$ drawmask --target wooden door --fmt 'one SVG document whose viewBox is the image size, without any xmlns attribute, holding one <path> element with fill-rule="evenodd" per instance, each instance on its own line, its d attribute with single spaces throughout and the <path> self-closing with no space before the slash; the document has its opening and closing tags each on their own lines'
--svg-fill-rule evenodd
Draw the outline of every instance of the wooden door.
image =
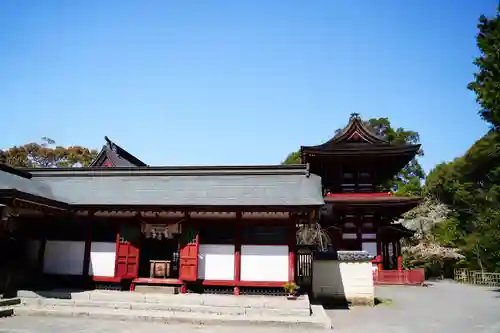
<svg viewBox="0 0 500 333">
<path fill-rule="evenodd" d="M 192 282 L 197 280 L 198 257 L 199 247 L 199 238 L 197 230 L 194 228 L 189 226 L 183 228 L 181 236 L 180 259 L 179 279 L 183 281 L 188 281 Z"/>
<path fill-rule="evenodd" d="M 124 279 L 132 279 L 138 277 L 139 259 L 139 244 L 141 232 L 140 230 L 140 226 L 132 225 L 122 225 L 120 229 L 118 236 L 117 244 L 116 259 L 115 276 Z"/>
</svg>

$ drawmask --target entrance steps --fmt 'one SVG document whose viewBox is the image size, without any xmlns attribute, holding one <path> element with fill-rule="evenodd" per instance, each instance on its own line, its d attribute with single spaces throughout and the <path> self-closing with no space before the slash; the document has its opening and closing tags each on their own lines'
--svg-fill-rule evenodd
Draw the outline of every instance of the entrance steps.
<svg viewBox="0 0 500 333">
<path fill-rule="evenodd" d="M 1 299 L 0 297 L 0 319 L 1 317 L 5 317 L 12 316 L 14 313 L 13 306 L 17 305 L 21 303 L 21 301 L 19 298 L 15 298 Z"/>
<path fill-rule="evenodd" d="M 296 300 L 288 300 L 284 297 L 183 294 L 175 295 L 152 293 L 109 291 L 100 290 L 77 292 L 56 290 L 36 292 L 22 291 L 18 293 L 22 303 L 14 308 L 14 315 L 85 317 L 104 319 L 139 321 L 150 321 L 173 324 L 217 325 L 248 326 L 296 327 L 310 329 L 320 329 L 331 328 L 330 320 L 321 306 L 311 306 L 307 296 L 302 296 Z"/>
<path fill-rule="evenodd" d="M 172 295 L 177 294 L 178 294 L 179 288 L 179 287 L 164 286 L 144 285 L 136 285 L 135 288 L 135 292 L 144 293 L 168 294 Z"/>
</svg>

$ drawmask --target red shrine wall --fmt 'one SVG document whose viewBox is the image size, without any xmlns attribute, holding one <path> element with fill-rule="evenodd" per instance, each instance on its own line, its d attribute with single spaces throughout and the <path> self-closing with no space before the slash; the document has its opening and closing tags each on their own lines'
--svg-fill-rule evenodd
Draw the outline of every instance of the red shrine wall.
<svg viewBox="0 0 500 333">
<path fill-rule="evenodd" d="M 71 221 L 71 227 L 60 222 L 47 221 L 42 229 L 37 232 L 28 225 L 24 229 L 32 231 L 25 233 L 28 239 L 26 248 L 31 266 L 49 276 L 63 276 L 78 277 L 104 283 L 119 283 L 123 278 L 132 281 L 132 289 L 139 283 L 157 283 L 187 285 L 191 282 L 201 283 L 206 286 L 226 286 L 234 288 L 234 292 L 238 295 L 240 287 L 281 287 L 285 282 L 294 280 L 295 256 L 295 221 L 287 217 L 268 219 L 257 219 L 247 218 L 219 220 L 215 219 L 191 220 L 183 225 L 183 233 L 179 238 L 180 256 L 177 278 L 155 279 L 140 273 L 141 253 L 146 248 L 141 244 L 142 234 L 137 233 L 138 221 L 131 219 L 99 219 L 83 218 L 77 221 Z M 169 223 L 165 220 L 153 223 Z"/>
</svg>

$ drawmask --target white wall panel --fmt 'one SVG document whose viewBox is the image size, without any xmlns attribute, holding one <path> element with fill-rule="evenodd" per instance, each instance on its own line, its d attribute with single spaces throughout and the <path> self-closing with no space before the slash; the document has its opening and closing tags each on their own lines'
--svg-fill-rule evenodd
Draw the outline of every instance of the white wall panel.
<svg viewBox="0 0 500 333">
<path fill-rule="evenodd" d="M 116 242 L 92 242 L 91 245 L 90 261 L 89 270 L 89 275 L 100 276 L 113 277 L 115 273 L 116 246 Z"/>
<path fill-rule="evenodd" d="M 85 242 L 81 241 L 61 241 L 47 240 L 45 248 L 44 257 L 43 272 L 48 274 L 71 275 L 81 275 L 83 272 L 83 265 L 85 246 Z"/>
<path fill-rule="evenodd" d="M 234 258 L 235 246 L 230 244 L 221 245 L 209 244 L 200 244 L 199 247 L 198 278 L 208 280 L 234 280 L 234 271 L 235 273 Z"/>
<path fill-rule="evenodd" d="M 274 246 L 252 245 L 242 245 L 241 250 L 241 281 L 263 281 L 284 282 L 288 281 L 289 262 L 288 255 L 289 251 L 288 246 Z"/>
</svg>

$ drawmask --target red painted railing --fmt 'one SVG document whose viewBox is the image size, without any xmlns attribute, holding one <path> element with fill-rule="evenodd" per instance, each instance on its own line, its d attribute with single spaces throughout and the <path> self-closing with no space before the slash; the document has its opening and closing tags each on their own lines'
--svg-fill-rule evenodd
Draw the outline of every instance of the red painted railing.
<svg viewBox="0 0 500 333">
<path fill-rule="evenodd" d="M 373 272 L 374 284 L 379 285 L 420 285 L 424 283 L 425 279 L 425 272 L 423 268 L 417 268 L 419 269 L 405 270 L 381 270 Z"/>
</svg>

